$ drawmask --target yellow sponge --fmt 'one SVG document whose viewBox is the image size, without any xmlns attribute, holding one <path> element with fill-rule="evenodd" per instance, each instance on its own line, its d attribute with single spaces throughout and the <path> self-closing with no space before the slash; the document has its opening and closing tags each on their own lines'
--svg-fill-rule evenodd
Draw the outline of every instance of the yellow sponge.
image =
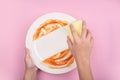
<svg viewBox="0 0 120 80">
<path fill-rule="evenodd" d="M 82 20 L 78 20 L 72 23 L 78 35 L 80 36 L 82 32 L 83 21 Z M 67 24 L 66 29 L 68 33 L 68 37 L 69 36 L 72 42 L 73 42 L 73 37 L 71 32 L 70 25 L 68 25 Z"/>
</svg>

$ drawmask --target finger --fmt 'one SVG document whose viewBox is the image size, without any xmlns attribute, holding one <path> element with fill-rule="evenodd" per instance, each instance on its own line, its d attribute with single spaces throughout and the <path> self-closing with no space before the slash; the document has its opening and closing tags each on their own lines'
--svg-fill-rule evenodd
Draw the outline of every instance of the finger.
<svg viewBox="0 0 120 80">
<path fill-rule="evenodd" d="M 25 60 L 28 55 L 27 52 L 28 54 L 28 48 L 25 48 Z"/>
<path fill-rule="evenodd" d="M 28 48 L 25 48 L 25 59 L 24 57 L 25 62 L 25 64 L 28 58 Z"/>
<path fill-rule="evenodd" d="M 69 37 L 67 37 L 67 41 L 69 49 L 72 49 L 72 43 Z"/>
<path fill-rule="evenodd" d="M 81 34 L 80 36 L 79 34 L 80 39 L 82 36 L 83 29 L 85 25 L 85 21 L 82 22 L 82 27 L 80 28 Z M 82 29 L 82 30 L 81 31 L 81 29 Z"/>
<path fill-rule="evenodd" d="M 35 65 L 34 70 L 35 71 L 39 70 L 38 69 Z"/>
<path fill-rule="evenodd" d="M 82 38 L 86 38 L 87 34 L 87 30 L 85 26 L 83 26 L 83 28 L 81 36 Z"/>
<path fill-rule="evenodd" d="M 94 40 L 92 36 L 91 38 L 90 42 L 91 40 L 91 45 L 95 44 L 94 43 Z"/>
<path fill-rule="evenodd" d="M 87 22 L 83 21 L 82 28 L 81 36 L 82 38 L 86 29 L 86 23 Z"/>
<path fill-rule="evenodd" d="M 92 36 L 90 31 L 88 29 L 87 31 L 87 39 L 90 40 L 91 40 L 91 38 Z"/>
<path fill-rule="evenodd" d="M 29 49 L 27 48 L 25 48 L 27 54 L 28 52 L 29 54 Z"/>
<path fill-rule="evenodd" d="M 74 41 L 79 38 L 77 32 L 75 30 L 73 25 L 71 24 L 70 26 L 71 32 L 73 36 L 73 39 Z"/>
<path fill-rule="evenodd" d="M 86 38 L 87 32 L 86 23 L 83 19 L 82 31 L 81 36 L 82 38 Z"/>
<path fill-rule="evenodd" d="M 31 58 L 30 53 L 30 51 L 27 47 L 26 49 L 26 58 Z"/>
</svg>

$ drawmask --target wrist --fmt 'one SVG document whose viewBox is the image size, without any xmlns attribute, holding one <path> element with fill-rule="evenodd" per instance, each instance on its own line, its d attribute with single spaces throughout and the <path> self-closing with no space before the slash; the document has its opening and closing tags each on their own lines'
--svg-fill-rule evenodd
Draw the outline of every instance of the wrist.
<svg viewBox="0 0 120 80">
<path fill-rule="evenodd" d="M 37 73 L 37 69 L 36 71 L 33 69 L 26 68 L 25 71 L 25 73 L 24 80 L 34 80 L 35 77 L 36 79 Z"/>
<path fill-rule="evenodd" d="M 37 68 L 35 67 L 33 68 L 26 68 L 25 71 L 27 73 L 32 74 L 37 72 Z"/>
<path fill-rule="evenodd" d="M 84 67 L 90 67 L 90 59 L 88 58 L 75 58 L 77 66 Z"/>
<path fill-rule="evenodd" d="M 80 77 L 81 77 L 80 80 L 93 80 L 93 78 L 90 64 L 90 60 L 85 60 L 81 61 L 78 62 L 77 60 L 76 63 L 77 61 L 77 66 Z"/>
</svg>

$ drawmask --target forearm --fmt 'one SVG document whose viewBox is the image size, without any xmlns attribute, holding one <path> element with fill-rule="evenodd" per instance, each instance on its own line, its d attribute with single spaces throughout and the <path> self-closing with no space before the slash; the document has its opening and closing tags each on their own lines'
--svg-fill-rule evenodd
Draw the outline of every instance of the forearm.
<svg viewBox="0 0 120 80">
<path fill-rule="evenodd" d="M 80 80 L 93 80 L 93 78 L 90 65 L 90 55 L 93 45 L 94 41 L 90 31 L 85 27 L 86 26 L 82 24 L 82 31 L 80 36 L 74 27 L 79 27 L 80 29 L 81 25 L 77 26 L 78 25 L 71 25 L 70 27 L 73 38 L 73 40 L 72 42 L 69 36 L 67 40 L 68 44 L 68 45 L 75 58 L 77 65 L 79 74 Z"/>
<path fill-rule="evenodd" d="M 90 61 L 88 60 L 87 60 L 83 61 L 85 60 L 81 61 L 78 59 L 76 59 L 77 67 L 78 67 L 78 71 L 80 79 L 81 80 L 93 80 L 93 77 L 90 65 Z M 78 60 L 79 60 L 79 61 L 78 62 Z"/>
<path fill-rule="evenodd" d="M 25 70 L 24 79 L 25 80 L 36 80 L 37 72 L 36 71 L 28 70 L 29 69 Z"/>
</svg>

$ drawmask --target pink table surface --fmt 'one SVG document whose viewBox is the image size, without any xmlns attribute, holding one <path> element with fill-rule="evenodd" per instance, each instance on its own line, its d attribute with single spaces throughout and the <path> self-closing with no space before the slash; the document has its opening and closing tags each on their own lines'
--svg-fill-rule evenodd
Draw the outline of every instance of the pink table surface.
<svg viewBox="0 0 120 80">
<path fill-rule="evenodd" d="M 0 80 L 22 80 L 23 78 L 24 73 L 24 69 L 25 41 L 26 33 L 29 27 L 34 20 L 40 16 L 46 13 L 51 12 L 57 12 L 55 11 L 67 13 L 78 19 L 81 17 L 86 21 L 89 29 L 91 30 L 94 37 L 94 42 L 95 40 L 93 51 L 91 57 L 91 64 L 93 73 L 95 80 L 120 80 L 120 1 L 118 0 L 98 0 L 100 1 L 95 0 L 91 0 L 87 1 L 83 0 L 0 0 Z M 79 80 L 78 76 L 77 69 L 74 69 L 74 70 L 70 72 L 65 74 L 57 75 L 50 74 L 40 71 L 38 77 L 39 80 Z"/>
</svg>

